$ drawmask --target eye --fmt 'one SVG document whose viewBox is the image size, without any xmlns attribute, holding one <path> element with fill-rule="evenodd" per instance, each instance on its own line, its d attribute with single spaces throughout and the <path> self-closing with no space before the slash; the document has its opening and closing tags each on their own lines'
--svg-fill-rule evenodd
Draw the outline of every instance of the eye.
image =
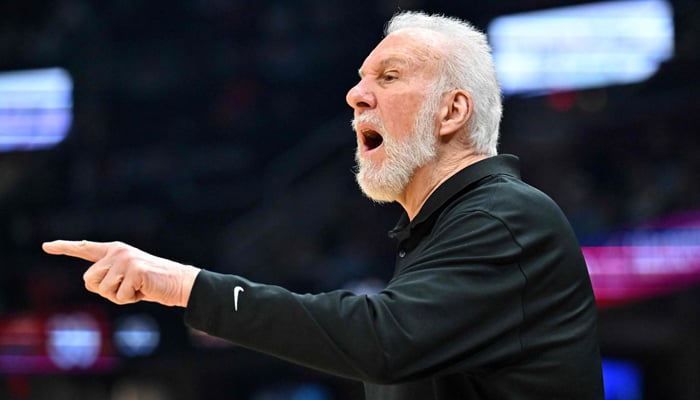
<svg viewBox="0 0 700 400">
<path fill-rule="evenodd" d="M 390 82 L 394 81 L 398 79 L 398 73 L 396 72 L 387 72 L 382 75 L 382 80 L 386 82 Z"/>
</svg>

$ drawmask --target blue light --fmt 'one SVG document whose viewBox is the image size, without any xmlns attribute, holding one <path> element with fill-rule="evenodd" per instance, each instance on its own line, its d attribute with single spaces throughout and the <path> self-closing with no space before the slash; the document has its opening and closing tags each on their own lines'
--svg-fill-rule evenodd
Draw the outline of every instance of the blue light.
<svg viewBox="0 0 700 400">
<path fill-rule="evenodd" d="M 146 356 L 152 354 L 160 343 L 160 330 L 155 320 L 150 316 L 146 314 L 136 314 L 127 316 L 117 321 L 114 336 L 114 341 L 116 346 L 123 355 L 130 357 Z"/>
<path fill-rule="evenodd" d="M 73 314 L 56 314 L 47 321 L 47 353 L 55 365 L 61 369 L 66 370 L 77 368 L 87 369 L 97 361 L 102 344 L 101 334 L 98 322 L 90 315 L 86 313 L 75 313 Z"/>
<path fill-rule="evenodd" d="M 37 150 L 49 148 L 64 140 L 72 124 L 72 95 L 73 85 L 71 77 L 66 70 L 58 68 L 6 72 L 0 73 L 0 152 L 20 150 Z"/>
<path fill-rule="evenodd" d="M 635 363 L 627 361 L 610 359 L 603 359 L 603 375 L 605 391 L 605 400 L 642 400 L 642 375 L 640 367 Z"/>
<path fill-rule="evenodd" d="M 631 0 L 593 3 L 504 16 L 494 19 L 488 27 L 488 35 L 492 48 L 497 71 L 504 94 L 513 94 L 601 87 L 617 84 L 627 84 L 642 81 L 652 76 L 662 63 L 673 56 L 674 36 L 672 9 L 669 3 L 663 0 Z"/>
</svg>

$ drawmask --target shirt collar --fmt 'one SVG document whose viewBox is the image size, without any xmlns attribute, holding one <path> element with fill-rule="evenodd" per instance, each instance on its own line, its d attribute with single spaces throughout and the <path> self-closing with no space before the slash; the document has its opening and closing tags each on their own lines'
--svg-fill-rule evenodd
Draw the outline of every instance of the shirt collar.
<svg viewBox="0 0 700 400">
<path fill-rule="evenodd" d="M 409 220 L 407 214 L 404 212 L 395 227 L 389 232 L 389 236 L 400 240 L 408 236 L 411 228 L 424 222 L 445 205 L 459 193 L 468 187 L 488 176 L 499 174 L 505 174 L 514 176 L 520 178 L 518 157 L 508 154 L 504 154 L 487 158 L 470 165 L 461 170 L 449 178 L 438 187 L 430 196 L 426 201 L 412 222 Z"/>
</svg>

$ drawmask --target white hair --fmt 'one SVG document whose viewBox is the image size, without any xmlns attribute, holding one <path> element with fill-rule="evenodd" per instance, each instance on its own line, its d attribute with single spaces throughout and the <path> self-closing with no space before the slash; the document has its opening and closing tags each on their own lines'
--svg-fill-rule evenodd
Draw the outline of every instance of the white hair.
<svg viewBox="0 0 700 400">
<path fill-rule="evenodd" d="M 471 94 L 473 101 L 473 112 L 468 124 L 471 142 L 478 153 L 486 155 L 496 155 L 502 112 L 502 97 L 489 44 L 485 35 L 466 21 L 441 15 L 429 15 L 422 12 L 406 11 L 394 15 L 387 25 L 385 31 L 386 36 L 404 29 L 424 29 L 442 33 L 445 45 L 440 47 L 444 54 L 439 66 L 440 75 L 436 83 L 436 89 L 443 93 L 456 89 L 462 89 Z"/>
</svg>

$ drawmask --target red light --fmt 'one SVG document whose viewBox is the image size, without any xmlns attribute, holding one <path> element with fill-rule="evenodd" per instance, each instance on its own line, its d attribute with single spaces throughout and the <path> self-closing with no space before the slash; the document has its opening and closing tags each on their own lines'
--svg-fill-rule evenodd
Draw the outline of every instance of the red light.
<svg viewBox="0 0 700 400">
<path fill-rule="evenodd" d="M 561 112 L 569 111 L 573 108 L 576 103 L 577 96 L 575 91 L 561 91 L 559 92 L 554 92 L 550 93 L 547 97 L 547 101 L 551 108 L 556 111 Z"/>
</svg>

